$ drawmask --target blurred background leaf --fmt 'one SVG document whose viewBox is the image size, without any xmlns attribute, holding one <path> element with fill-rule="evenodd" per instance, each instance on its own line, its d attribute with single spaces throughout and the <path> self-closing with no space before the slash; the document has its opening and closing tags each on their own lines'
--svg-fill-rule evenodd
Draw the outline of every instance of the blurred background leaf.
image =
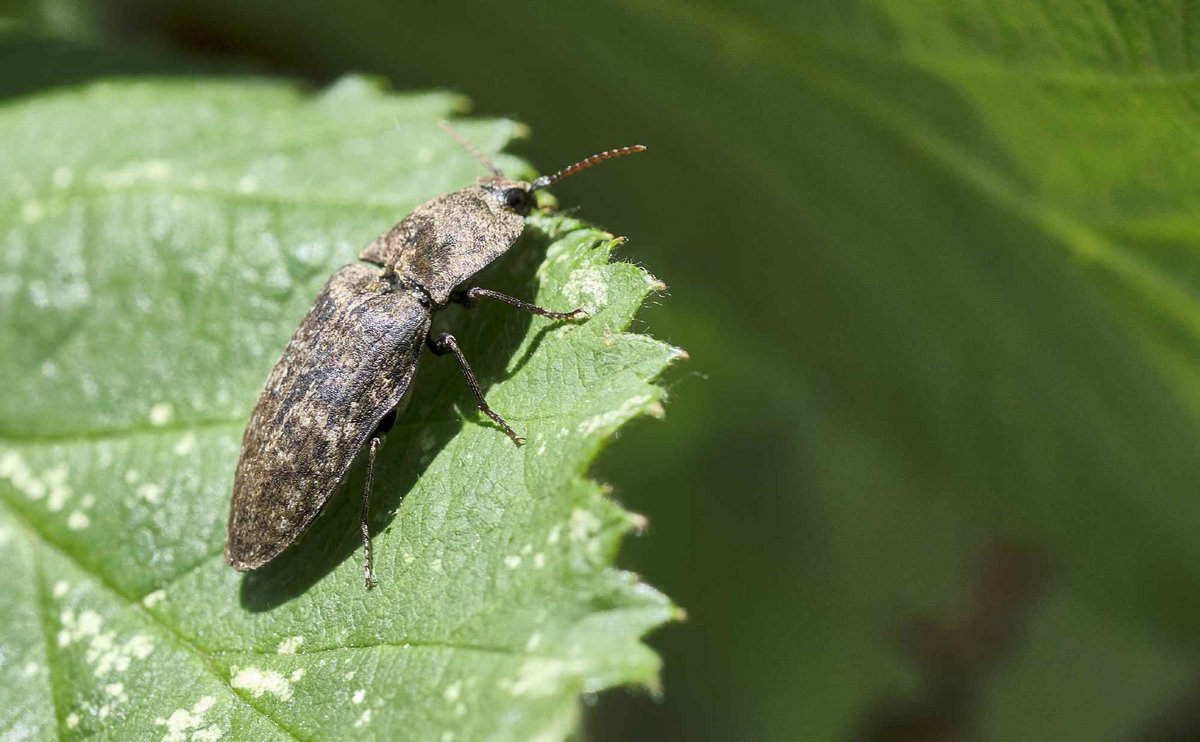
<svg viewBox="0 0 1200 742">
<path fill-rule="evenodd" d="M 652 529 L 622 557 L 688 608 L 692 620 L 655 638 L 666 659 L 664 700 L 606 696 L 590 723 L 593 735 L 704 738 L 1169 738 L 1186 733 L 1197 695 L 1194 627 L 1200 617 L 1199 474 L 1194 463 L 1200 424 L 1196 125 L 1200 8 L 1187 0 L 836 1 L 652 2 L 453 4 L 344 2 L 195 1 L 110 0 L 65 23 L 36 3 L 25 10 L 37 23 L 140 48 L 154 46 L 324 81 L 351 69 L 380 73 L 404 88 L 446 88 L 465 93 L 485 112 L 512 115 L 537 132 L 523 150 L 544 169 L 596 148 L 638 140 L 653 148 L 634 176 L 611 170 L 563 184 L 558 197 L 593 219 L 620 224 L 637 256 L 673 286 L 672 310 L 643 315 L 653 332 L 688 348 L 702 373 L 675 384 L 671 426 L 639 425 L 600 467 L 626 503 L 650 516 Z"/>
</svg>

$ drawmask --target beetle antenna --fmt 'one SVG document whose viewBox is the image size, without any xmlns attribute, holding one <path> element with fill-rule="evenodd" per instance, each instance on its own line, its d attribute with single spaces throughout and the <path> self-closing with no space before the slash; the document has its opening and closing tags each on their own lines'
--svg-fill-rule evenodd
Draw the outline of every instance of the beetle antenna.
<svg viewBox="0 0 1200 742">
<path fill-rule="evenodd" d="M 577 173 L 603 161 L 646 151 L 646 147 L 642 145 L 632 145 L 602 152 L 586 158 L 549 176 L 541 176 L 533 181 L 532 190 L 545 188 L 565 178 Z"/>
<path fill-rule="evenodd" d="M 498 177 L 505 177 L 504 173 L 480 150 L 457 131 L 445 120 L 440 120 L 439 126 L 491 172 Z"/>
</svg>

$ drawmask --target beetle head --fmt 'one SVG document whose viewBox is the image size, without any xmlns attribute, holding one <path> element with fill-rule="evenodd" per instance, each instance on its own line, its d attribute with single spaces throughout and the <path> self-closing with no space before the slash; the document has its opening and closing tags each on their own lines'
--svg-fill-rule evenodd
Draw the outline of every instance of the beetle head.
<svg viewBox="0 0 1200 742">
<path fill-rule="evenodd" d="M 528 215 L 536 201 L 533 194 L 534 188 L 531 183 L 523 181 L 515 181 L 502 176 L 481 177 L 478 181 L 479 187 L 490 194 L 495 200 L 496 207 L 503 210 L 523 217 Z"/>
</svg>

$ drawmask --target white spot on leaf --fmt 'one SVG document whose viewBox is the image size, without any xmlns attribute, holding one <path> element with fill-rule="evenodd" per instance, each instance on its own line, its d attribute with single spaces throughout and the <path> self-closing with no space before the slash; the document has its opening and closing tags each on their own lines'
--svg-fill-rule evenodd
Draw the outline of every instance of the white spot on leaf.
<svg viewBox="0 0 1200 742">
<path fill-rule="evenodd" d="M 20 492 L 32 500 L 40 500 L 49 496 L 47 505 L 50 510 L 56 512 L 62 508 L 66 500 L 72 493 L 71 487 L 67 484 L 69 469 L 65 463 L 61 463 L 39 474 L 34 473 L 18 452 L 6 451 L 0 458 L 0 478 L 6 479 Z"/>
<path fill-rule="evenodd" d="M 602 272 L 594 268 L 582 268 L 572 271 L 562 290 L 564 295 L 571 303 L 584 308 L 589 314 L 593 314 L 608 304 L 608 288 Z"/>
<path fill-rule="evenodd" d="M 215 698 L 211 696 L 205 696 L 198 700 L 198 701 L 193 708 L 193 713 L 202 714 L 208 711 L 215 703 Z"/>
<path fill-rule="evenodd" d="M 124 642 L 118 641 L 116 631 L 104 631 L 103 618 L 93 610 L 85 610 L 76 617 L 72 610 L 64 610 L 60 615 L 61 628 L 57 636 L 58 647 L 66 647 L 73 643 L 86 640 L 88 644 L 84 657 L 85 661 L 92 666 L 94 677 L 101 678 L 113 672 L 125 672 L 134 659 L 142 660 L 149 656 L 155 646 L 145 634 L 136 634 Z M 117 690 L 116 696 L 124 692 L 122 687 Z"/>
<path fill-rule="evenodd" d="M 264 671 L 256 667 L 236 669 L 230 683 L 233 688 L 246 691 L 256 699 L 268 693 L 284 701 L 288 701 L 292 698 L 293 690 L 288 679 L 278 672 L 271 670 Z"/>
<path fill-rule="evenodd" d="M 152 608 L 160 602 L 165 596 L 165 591 L 160 589 L 147 594 L 142 600 L 143 605 L 148 608 Z"/>
<path fill-rule="evenodd" d="M 195 435 L 191 433 L 187 433 L 179 439 L 173 448 L 173 452 L 178 456 L 187 456 L 194 450 L 196 439 Z"/>
<path fill-rule="evenodd" d="M 595 515 L 583 509 L 575 508 L 571 514 L 569 524 L 569 537 L 573 542 L 580 543 L 587 541 L 592 535 L 599 530 L 601 523 Z"/>
<path fill-rule="evenodd" d="M 148 417 L 150 424 L 156 427 L 166 425 L 171 419 L 173 415 L 173 408 L 169 403 L 161 402 L 153 405 L 149 410 Z"/>
<path fill-rule="evenodd" d="M 222 735 L 219 728 L 215 725 L 210 725 L 201 729 L 205 714 L 212 708 L 216 701 L 213 696 L 203 696 L 190 709 L 180 708 L 173 712 L 168 719 L 156 718 L 155 725 L 167 727 L 167 734 L 162 738 L 164 742 L 183 742 L 189 739 L 189 732 L 193 732 L 190 736 L 190 740 L 199 740 L 205 742 L 220 739 Z"/>
<path fill-rule="evenodd" d="M 152 483 L 143 483 L 137 489 L 137 495 L 151 504 L 158 505 L 161 501 L 161 497 L 163 489 L 160 485 Z"/>
</svg>

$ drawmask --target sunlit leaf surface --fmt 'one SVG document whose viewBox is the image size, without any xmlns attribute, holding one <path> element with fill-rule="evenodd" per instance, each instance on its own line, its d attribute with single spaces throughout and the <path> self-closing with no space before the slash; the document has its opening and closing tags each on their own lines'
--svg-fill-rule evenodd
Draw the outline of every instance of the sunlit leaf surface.
<svg viewBox="0 0 1200 742">
<path fill-rule="evenodd" d="M 650 382 L 680 351 L 648 338 L 622 332 L 657 281 L 638 267 L 608 260 L 621 240 L 570 218 L 538 214 L 488 284 L 554 307 L 589 306 L 593 318 L 581 324 L 551 324 L 496 305 L 444 313 L 488 389 L 489 399 L 529 441 L 520 449 L 477 413 L 453 362 L 426 357 L 410 405 L 382 448 L 373 513 L 378 589 L 363 589 L 356 520 L 364 463 L 355 466 L 344 491 L 301 541 L 261 573 L 246 577 L 225 566 L 221 555 L 232 476 L 243 426 L 267 372 L 329 274 L 420 201 L 473 182 L 480 166 L 435 127 L 461 103 L 448 95 L 387 95 L 363 79 L 349 78 L 316 95 L 268 81 L 113 80 L 8 101 L 0 109 L 0 200 L 0 534 L 5 566 L 0 576 L 0 737 L 227 738 L 523 739 L 564 736 L 574 728 L 579 694 L 621 683 L 654 684 L 659 660 L 638 639 L 675 611 L 662 595 L 610 566 L 622 534 L 639 523 L 583 475 L 605 439 L 633 415 L 659 412 L 663 391 Z M 486 151 L 499 150 L 516 131 L 509 121 L 463 122 L 462 131 Z M 513 174 L 529 174 L 526 165 L 500 155 Z"/>
</svg>

